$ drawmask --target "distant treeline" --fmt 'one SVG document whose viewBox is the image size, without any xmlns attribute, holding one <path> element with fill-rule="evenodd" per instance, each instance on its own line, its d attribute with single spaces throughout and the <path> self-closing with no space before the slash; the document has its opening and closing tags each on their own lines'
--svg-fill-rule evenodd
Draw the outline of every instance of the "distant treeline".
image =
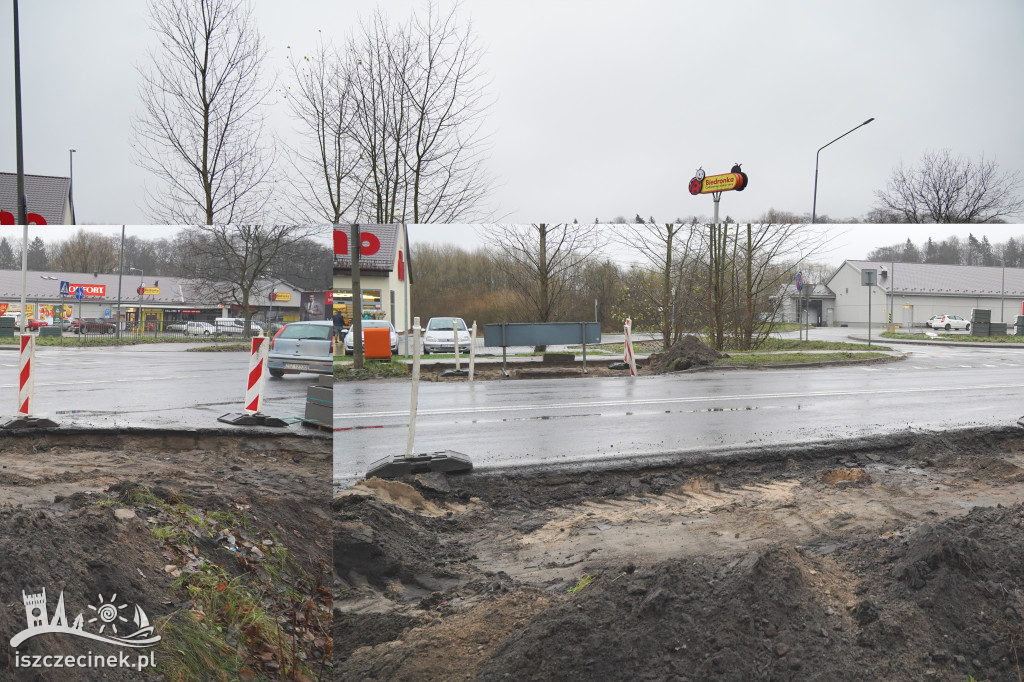
<svg viewBox="0 0 1024 682">
<path fill-rule="evenodd" d="M 1004 243 L 991 243 L 986 235 L 979 239 L 971 233 L 965 241 L 954 235 L 937 242 L 929 237 L 927 241 L 919 245 L 908 238 L 905 243 L 891 245 L 877 248 L 868 253 L 867 260 L 885 262 L 926 263 L 983 266 L 1024 267 L 1024 237 L 1010 238 Z"/>
</svg>

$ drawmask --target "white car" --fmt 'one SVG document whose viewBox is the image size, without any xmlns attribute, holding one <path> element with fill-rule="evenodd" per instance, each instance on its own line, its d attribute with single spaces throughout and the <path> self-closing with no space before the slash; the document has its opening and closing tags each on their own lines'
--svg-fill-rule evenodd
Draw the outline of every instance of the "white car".
<svg viewBox="0 0 1024 682">
<path fill-rule="evenodd" d="M 366 328 L 376 328 L 385 327 L 389 329 L 391 352 L 393 356 L 398 355 L 398 336 L 396 331 L 392 324 L 386 320 L 361 320 L 361 326 L 364 331 L 364 340 Z M 353 328 L 350 327 L 345 336 L 344 345 L 345 355 L 354 355 L 354 339 Z"/>
<path fill-rule="evenodd" d="M 954 329 L 970 331 L 971 327 L 970 322 L 960 316 L 952 315 L 942 315 L 931 318 L 929 321 L 930 326 L 935 329 L 943 329 L 947 331 Z"/>
<path fill-rule="evenodd" d="M 467 326 L 462 318 L 444 317 L 436 317 L 429 320 L 426 327 L 423 339 L 424 350 L 425 354 L 442 353 L 455 353 L 454 333 L 457 328 L 459 351 L 467 354 L 470 350 L 471 338 Z"/>
<path fill-rule="evenodd" d="M 245 318 L 217 318 L 213 324 L 215 330 L 214 334 L 229 335 L 243 335 Z M 252 335 L 257 335 L 262 334 L 263 328 L 253 320 L 250 325 L 250 330 Z"/>
<path fill-rule="evenodd" d="M 195 321 L 190 321 L 184 324 L 183 332 L 185 335 L 208 336 L 215 335 L 217 331 L 216 327 L 210 323 Z"/>
</svg>

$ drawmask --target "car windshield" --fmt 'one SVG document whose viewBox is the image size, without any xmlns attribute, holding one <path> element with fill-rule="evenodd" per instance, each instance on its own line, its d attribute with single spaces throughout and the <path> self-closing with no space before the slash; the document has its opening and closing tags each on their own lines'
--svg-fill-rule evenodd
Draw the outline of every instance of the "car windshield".
<svg viewBox="0 0 1024 682">
<path fill-rule="evenodd" d="M 332 326 L 328 325 L 300 324 L 290 324 L 284 327 L 277 338 L 282 339 L 307 339 L 328 340 L 331 338 Z"/>
<path fill-rule="evenodd" d="M 453 324 L 458 325 L 458 331 L 466 331 L 466 326 L 463 320 L 456 318 L 453 323 L 453 318 L 432 318 L 428 324 L 428 331 L 453 331 Z"/>
<path fill-rule="evenodd" d="M 383 320 L 363 320 L 361 324 L 363 329 L 375 327 L 390 327 L 390 322 Z"/>
</svg>

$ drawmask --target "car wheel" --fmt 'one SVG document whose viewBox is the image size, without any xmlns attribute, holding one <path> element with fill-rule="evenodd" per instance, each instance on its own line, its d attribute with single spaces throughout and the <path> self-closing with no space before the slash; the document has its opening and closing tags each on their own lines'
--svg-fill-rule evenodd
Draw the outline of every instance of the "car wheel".
<svg viewBox="0 0 1024 682">
<path fill-rule="evenodd" d="M 946 331 L 950 331 L 951 329 L 951 325 L 948 323 L 946 323 L 944 328 Z"/>
<path fill-rule="evenodd" d="M 210 336 L 211 334 L 212 333 L 208 330 L 205 330 L 204 332 L 204 336 Z"/>
<path fill-rule="evenodd" d="M 277 369 L 270 369 L 269 372 L 272 377 L 279 378 L 283 377 L 284 373 L 284 371 Z"/>
<path fill-rule="evenodd" d="M 114 334 L 115 330 L 113 327 L 111 327 L 107 329 L 107 334 L 112 335 Z"/>
<path fill-rule="evenodd" d="M 971 327 L 971 325 L 972 324 L 968 323 L 965 328 L 966 331 L 970 331 Z"/>
</svg>

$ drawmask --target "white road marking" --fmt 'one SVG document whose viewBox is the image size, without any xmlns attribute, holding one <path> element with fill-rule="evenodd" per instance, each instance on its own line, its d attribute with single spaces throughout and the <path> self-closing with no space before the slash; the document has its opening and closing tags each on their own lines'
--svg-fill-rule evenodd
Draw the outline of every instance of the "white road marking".
<svg viewBox="0 0 1024 682">
<path fill-rule="evenodd" d="M 951 392 L 1000 389 L 1014 389 L 1021 390 L 1024 386 L 1018 383 L 945 387 L 874 388 L 844 391 L 797 392 L 758 394 L 718 395 L 655 399 L 559 403 L 547 405 L 522 405 L 465 407 L 437 409 L 419 409 L 417 415 L 436 416 L 454 414 L 458 415 L 486 413 L 568 409 L 674 404 L 700 402 L 713 402 L 794 398 L 802 399 L 820 397 L 893 395 L 937 392 L 947 394 Z M 355 419 L 401 417 L 409 415 L 408 410 L 344 413 L 334 413 L 336 419 Z"/>
</svg>

